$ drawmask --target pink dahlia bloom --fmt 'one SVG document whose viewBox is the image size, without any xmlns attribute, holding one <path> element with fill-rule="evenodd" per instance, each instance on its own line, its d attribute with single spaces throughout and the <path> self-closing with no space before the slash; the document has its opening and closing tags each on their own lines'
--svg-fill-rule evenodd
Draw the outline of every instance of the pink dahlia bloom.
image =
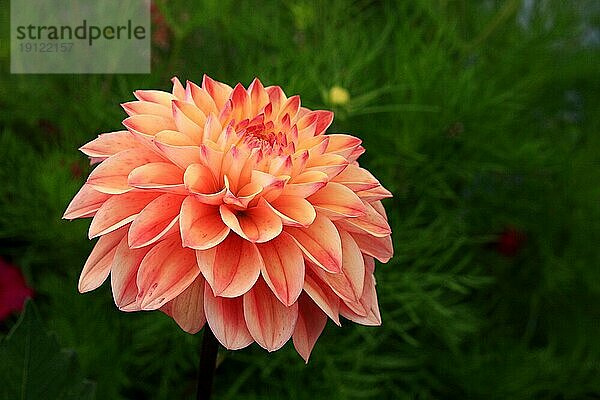
<svg viewBox="0 0 600 400">
<path fill-rule="evenodd" d="M 292 337 L 296 349 L 306 361 L 329 316 L 339 326 L 339 315 L 363 325 L 381 325 L 375 287 L 374 258 L 386 263 L 393 254 L 391 233 L 381 199 L 392 196 L 368 171 L 360 167 L 356 159 L 364 152 L 360 139 L 344 134 L 324 134 L 334 117 L 330 111 L 312 111 L 301 106 L 299 96 L 287 97 L 279 86 L 264 87 L 256 78 L 246 90 L 240 83 L 234 88 L 205 76 L 201 87 L 189 81 L 185 87 L 174 77 L 172 93 L 153 90 L 135 91 L 136 100 L 122 105 L 129 117 L 122 121 L 127 130 L 103 134 L 80 149 L 98 164 L 66 210 L 64 219 L 93 217 L 88 237 L 100 237 L 82 271 L 78 288 L 83 293 L 97 288 L 110 275 L 115 304 L 123 311 L 161 310 L 172 317 L 186 332 L 197 333 L 207 321 L 219 342 L 228 349 L 241 349 L 255 341 L 270 352 L 279 349 Z"/>
</svg>

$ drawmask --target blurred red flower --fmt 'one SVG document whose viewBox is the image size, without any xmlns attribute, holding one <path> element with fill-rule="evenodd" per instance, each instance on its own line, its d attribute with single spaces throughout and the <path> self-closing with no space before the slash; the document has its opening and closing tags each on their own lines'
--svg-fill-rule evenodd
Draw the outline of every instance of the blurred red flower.
<svg viewBox="0 0 600 400">
<path fill-rule="evenodd" d="M 524 232 L 517 229 L 513 227 L 507 227 L 499 236 L 496 242 L 496 250 L 501 254 L 508 257 L 513 257 L 517 255 L 524 245 L 526 240 L 526 236 Z"/>
<path fill-rule="evenodd" d="M 0 321 L 6 319 L 11 313 L 20 311 L 24 304 L 25 300 L 33 295 L 33 290 L 27 286 L 24 278 L 19 269 L 0 258 Z"/>
</svg>

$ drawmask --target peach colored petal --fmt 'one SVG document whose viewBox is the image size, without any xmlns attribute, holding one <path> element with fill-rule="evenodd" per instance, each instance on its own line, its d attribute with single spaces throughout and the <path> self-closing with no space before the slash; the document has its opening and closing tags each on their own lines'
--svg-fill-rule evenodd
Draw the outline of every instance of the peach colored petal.
<svg viewBox="0 0 600 400">
<path fill-rule="evenodd" d="M 251 102 L 251 115 L 257 115 L 267 104 L 269 100 L 268 95 L 261 82 L 258 78 L 255 78 L 250 85 L 247 90 L 250 96 Z"/>
<path fill-rule="evenodd" d="M 242 187 L 235 196 L 230 190 L 225 191 L 227 192 L 223 199 L 223 203 L 229 204 L 243 208 L 247 208 L 252 201 L 263 191 L 263 187 L 256 183 L 249 183 Z"/>
<path fill-rule="evenodd" d="M 329 217 L 339 218 L 348 217 L 357 217 L 365 214 L 365 207 L 361 199 L 351 190 L 341 184 L 330 181 L 327 185 L 306 199 L 314 206 L 314 208 L 318 211 Z"/>
<path fill-rule="evenodd" d="M 269 168 L 269 174 L 274 176 L 278 176 L 283 175 L 291 176 L 293 164 L 291 156 L 288 155 L 284 156 L 279 156 L 274 158 L 271 162 Z"/>
<path fill-rule="evenodd" d="M 128 237 L 128 241 L 130 248 L 137 248 L 146 246 L 156 242 L 164 237 L 169 233 L 175 233 L 179 229 L 176 225 L 178 221 L 180 209 L 185 196 L 170 194 L 163 194 L 149 203 L 135 218 L 129 229 Z"/>
<path fill-rule="evenodd" d="M 290 196 L 279 196 L 277 199 L 268 204 L 272 207 L 273 211 L 280 217 L 284 225 L 299 227 L 307 227 L 314 222 L 316 215 L 315 207 L 308 201 L 300 197 Z"/>
<path fill-rule="evenodd" d="M 351 232 L 371 235 L 377 237 L 383 237 L 391 235 L 391 230 L 386 219 L 379 214 L 369 203 L 365 203 L 365 214 L 355 218 L 350 218 L 339 221 L 339 226 Z"/>
<path fill-rule="evenodd" d="M 306 269 L 304 287 L 304 291 L 319 307 L 336 325 L 341 326 L 339 319 L 340 298 L 331 290 L 331 288 L 316 276 L 313 271 L 314 267 Z"/>
<path fill-rule="evenodd" d="M 140 309 L 136 302 L 138 290 L 136 280 L 139 267 L 146 254 L 150 251 L 151 247 L 136 249 L 130 249 L 128 245 L 128 240 L 125 235 L 116 248 L 115 254 L 111 268 L 111 284 L 114 301 L 118 308 L 124 311 L 139 311 Z"/>
<path fill-rule="evenodd" d="M 192 104 L 181 101 L 174 100 L 172 104 L 172 110 L 173 116 L 177 130 L 187 136 L 196 144 L 201 144 L 203 137 L 203 127 L 206 119 L 202 113 Z"/>
<path fill-rule="evenodd" d="M 388 218 L 384 207 L 381 201 L 379 200 L 378 200 L 370 203 L 373 208 L 387 221 L 388 221 Z"/>
<path fill-rule="evenodd" d="M 339 233 L 334 224 L 327 218 L 317 213 L 315 220 L 309 227 L 301 228 L 286 226 L 286 230 L 296 241 L 308 259 L 326 271 L 333 273 L 340 273 L 342 265 L 342 245 Z"/>
<path fill-rule="evenodd" d="M 216 116 L 213 114 L 208 114 L 204 127 L 204 136 L 205 140 L 209 140 L 213 141 L 217 141 L 223 130 L 223 127 Z"/>
<path fill-rule="evenodd" d="M 156 90 L 138 90 L 134 92 L 134 96 L 139 100 L 144 101 L 160 104 L 166 107 L 170 108 L 171 104 L 171 101 L 176 99 L 176 97 L 170 93 L 162 91 Z"/>
<path fill-rule="evenodd" d="M 203 77 L 202 88 L 208 92 L 213 99 L 217 108 L 218 109 L 222 109 L 226 101 L 228 100 L 233 89 L 229 86 L 223 83 L 215 81 L 209 77 L 205 74 Z"/>
<path fill-rule="evenodd" d="M 177 77 L 174 77 L 170 79 L 173 84 L 172 93 L 176 98 L 180 99 L 184 99 L 186 95 L 186 91 L 180 81 Z"/>
<path fill-rule="evenodd" d="M 110 195 L 98 191 L 94 189 L 88 184 L 84 184 L 77 194 L 73 198 L 67 208 L 63 216 L 64 219 L 72 220 L 72 219 L 89 217 L 94 215 L 99 208 L 103 205 L 105 201 L 109 199 Z"/>
<path fill-rule="evenodd" d="M 180 225 L 182 241 L 182 246 L 200 250 L 209 249 L 221 243 L 230 232 L 230 228 L 225 225 L 221 218 L 218 207 L 202 203 L 194 196 L 188 196 L 183 202 L 181 206 L 180 219 Z"/>
<path fill-rule="evenodd" d="M 297 123 L 298 129 L 302 129 L 306 127 L 315 122 L 316 122 L 315 131 L 314 135 L 320 135 L 324 133 L 326 129 L 330 126 L 333 121 L 334 114 L 332 112 L 323 110 L 319 110 L 306 113 L 299 119 Z"/>
<path fill-rule="evenodd" d="M 218 113 L 217 107 L 213 99 L 208 92 L 195 84 L 193 82 L 187 81 L 187 88 L 186 90 L 193 101 L 200 110 L 207 116 L 210 114 L 214 114 Z"/>
<path fill-rule="evenodd" d="M 392 197 L 392 194 L 386 189 L 382 186 L 378 186 L 371 189 L 359 191 L 356 194 L 364 201 L 368 202 L 372 202 L 380 200 L 387 198 Z"/>
<path fill-rule="evenodd" d="M 177 193 L 185 193 L 183 182 L 183 170 L 179 167 L 171 163 L 163 162 L 156 162 L 143 165 L 134 169 L 128 176 L 128 186 L 144 189 L 159 189 L 162 191 L 167 191 Z"/>
<path fill-rule="evenodd" d="M 210 286 L 206 283 L 204 291 L 204 303 L 206 318 L 211 329 L 218 341 L 226 348 L 230 350 L 237 350 L 246 347 L 252 343 L 253 339 L 249 332 L 244 318 L 243 301 L 243 297 L 233 298 L 215 297 Z"/>
<path fill-rule="evenodd" d="M 383 263 L 387 263 L 393 255 L 393 245 L 391 237 L 392 236 L 376 237 L 366 234 L 356 233 L 352 233 L 352 237 L 353 237 L 363 253 L 376 258 Z"/>
<path fill-rule="evenodd" d="M 122 151 L 140 146 L 138 142 L 129 131 L 123 130 L 125 131 L 118 131 L 100 134 L 97 138 L 91 141 L 79 148 L 83 153 L 90 157 L 99 158 L 107 158 Z"/>
<path fill-rule="evenodd" d="M 340 312 L 342 316 L 352 321 L 363 325 L 372 326 L 379 326 L 382 322 L 379 309 L 374 277 L 371 273 L 367 273 L 365 277 L 365 283 L 363 293 L 359 301 L 354 304 L 350 303 L 342 302 Z M 358 307 L 366 310 L 366 315 L 361 315 L 355 311 Z"/>
<path fill-rule="evenodd" d="M 211 146 L 206 144 L 200 145 L 200 151 L 199 155 L 200 157 L 200 162 L 206 167 L 210 169 L 215 177 L 221 176 L 221 171 L 224 155 L 222 151 L 216 150 Z"/>
<path fill-rule="evenodd" d="M 220 206 L 220 211 L 223 221 L 229 228 L 245 239 L 252 242 L 261 243 L 265 242 L 274 238 L 280 234 L 283 226 L 281 220 L 267 205 L 261 204 L 255 207 L 242 210 L 236 210 L 225 204 Z"/>
<path fill-rule="evenodd" d="M 296 302 L 301 292 L 303 287 L 305 266 L 302 252 L 289 234 L 283 232 L 273 240 L 257 245 L 264 262 L 262 266 L 262 275 L 265 281 L 275 295 L 284 305 L 289 306 Z"/>
<path fill-rule="evenodd" d="M 263 261 L 259 252 L 255 244 L 242 239 L 238 236 L 234 234 L 230 234 L 220 245 L 207 250 L 200 250 L 196 251 L 197 263 L 207 282 L 211 287 L 215 296 L 226 297 L 239 297 L 248 291 L 255 283 L 259 276 Z"/>
<path fill-rule="evenodd" d="M 125 119 L 122 123 L 131 133 L 144 137 L 152 137 L 159 132 L 165 130 L 176 130 L 177 128 L 173 118 L 168 118 L 155 115 L 134 115 Z"/>
<path fill-rule="evenodd" d="M 282 89 L 278 86 L 270 86 L 265 88 L 266 93 L 269 97 L 270 104 L 272 108 L 273 113 L 277 114 L 280 109 L 282 104 L 288 99 Z"/>
<path fill-rule="evenodd" d="M 325 271 L 321 268 L 313 268 L 314 272 L 325 282 L 329 285 L 334 292 L 340 297 L 345 300 L 352 301 L 358 301 L 363 291 L 364 283 L 365 269 L 364 260 L 358 246 L 352 237 L 346 231 L 339 231 L 342 244 L 342 254 L 343 258 L 341 272 L 333 274 Z"/>
<path fill-rule="evenodd" d="M 95 289 L 101 285 L 108 277 L 115 254 L 117 245 L 127 233 L 127 229 L 124 227 L 119 229 L 101 237 L 94 247 L 84 266 L 79 279 L 78 289 L 81 294 Z"/>
<path fill-rule="evenodd" d="M 251 101 L 249 96 L 246 90 L 242 84 L 238 83 L 234 88 L 230 96 L 230 101 L 231 99 L 233 109 L 233 113 L 232 117 L 237 121 L 241 121 L 249 115 L 251 107 Z"/>
<path fill-rule="evenodd" d="M 282 195 L 305 198 L 315 193 L 326 185 L 329 179 L 326 173 L 319 171 L 306 171 L 292 178 L 288 184 L 284 188 Z"/>
<path fill-rule="evenodd" d="M 285 115 L 288 115 L 290 120 L 294 120 L 296 118 L 298 111 L 300 107 L 300 96 L 296 95 L 289 98 L 282 104 L 281 109 L 277 118 L 277 120 L 282 121 Z"/>
<path fill-rule="evenodd" d="M 334 153 L 342 156 L 347 159 L 353 152 L 362 142 L 361 140 L 353 136 L 344 134 L 330 134 L 326 136 L 330 139 L 326 150 L 327 153 Z"/>
<path fill-rule="evenodd" d="M 347 168 L 334 178 L 333 181 L 344 185 L 354 192 L 373 189 L 378 187 L 381 185 L 371 173 L 357 165 L 351 164 L 346 167 Z"/>
<path fill-rule="evenodd" d="M 318 338 L 322 332 L 327 322 L 327 316 L 321 310 L 308 296 L 304 294 L 298 299 L 298 317 L 293 335 L 293 339 L 294 347 L 307 364 L 313 348 Z"/>
<path fill-rule="evenodd" d="M 138 270 L 136 283 L 138 288 L 137 300 L 142 310 L 152 310 L 157 309 L 183 292 L 196 278 L 200 272 L 196 262 L 195 252 L 191 249 L 183 248 L 177 236 L 173 235 L 153 246 L 143 259 Z"/>
<path fill-rule="evenodd" d="M 138 115 L 156 115 L 161 117 L 168 118 L 172 117 L 172 113 L 171 109 L 161 104 L 145 101 L 132 101 L 130 102 L 122 103 L 121 106 L 129 116 Z"/>
<path fill-rule="evenodd" d="M 200 162 L 199 147 L 187 136 L 177 131 L 169 130 L 165 130 L 157 133 L 153 139 L 153 144 L 164 157 L 183 169 L 187 168 L 188 165 Z"/>
<path fill-rule="evenodd" d="M 161 310 L 171 316 L 182 329 L 190 334 L 194 334 L 200 331 L 205 324 L 206 318 L 204 308 L 204 294 L 205 280 L 200 274 L 194 282 L 179 295 L 164 305 Z"/>
<path fill-rule="evenodd" d="M 140 166 L 148 163 L 164 161 L 158 154 L 144 148 L 132 149 L 122 151 L 110 157 L 102 162 L 99 166 L 95 168 L 87 179 L 87 183 L 95 189 L 104 193 L 111 194 L 119 194 L 124 193 L 132 189 L 128 184 L 128 176 L 131 171 Z"/>
<path fill-rule="evenodd" d="M 330 153 L 326 153 L 319 156 L 314 157 L 310 157 L 307 163 L 306 167 L 307 171 L 317 171 L 324 172 L 331 179 L 335 178 L 339 174 L 345 169 L 349 162 L 343 157 L 339 155 Z"/>
<path fill-rule="evenodd" d="M 259 279 L 252 289 L 243 296 L 244 316 L 249 332 L 257 343 L 262 347 L 271 352 L 279 349 L 289 340 L 293 333 L 298 315 L 298 303 L 295 303 L 288 307 L 283 304 L 276 298 L 263 280 Z"/>
<path fill-rule="evenodd" d="M 89 228 L 89 239 L 106 234 L 132 222 L 136 215 L 149 203 L 161 194 L 158 192 L 128 192 L 128 193 L 113 196 L 106 200 L 96 213 Z"/>
</svg>

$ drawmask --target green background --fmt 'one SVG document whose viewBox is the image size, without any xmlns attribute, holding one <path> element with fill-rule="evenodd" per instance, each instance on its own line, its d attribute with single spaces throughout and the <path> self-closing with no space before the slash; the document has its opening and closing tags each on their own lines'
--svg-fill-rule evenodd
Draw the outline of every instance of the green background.
<svg viewBox="0 0 600 400">
<path fill-rule="evenodd" d="M 118 104 L 132 100 L 134 89 L 168 89 L 173 75 L 200 83 L 203 72 L 223 82 L 249 84 L 256 75 L 266 84 L 281 85 L 288 95 L 300 94 L 306 107 L 332 109 L 337 114 L 330 132 L 345 132 L 362 138 L 367 151 L 361 160 L 395 196 L 385 202 L 393 230 L 395 257 L 376 271 L 383 326 L 374 329 L 346 322 L 340 329 L 329 322 L 306 366 L 290 344 L 271 354 L 254 345 L 242 351 L 221 353 L 216 382 L 216 399 L 435 399 L 596 399 L 600 397 L 600 149 L 599 8 L 597 1 L 470 1 L 466 0 L 364 1 L 157 1 L 151 75 L 9 75 L 8 4 L 1 2 L 2 39 L 0 58 L 0 256 L 21 267 L 34 291 L 40 318 L 62 347 L 75 350 L 82 376 L 96 383 L 96 399 L 171 399 L 192 398 L 200 337 L 186 334 L 160 312 L 127 314 L 115 309 L 108 285 L 84 296 L 77 293 L 78 274 L 93 244 L 85 236 L 90 221 L 63 222 L 61 215 L 91 169 L 77 148 L 100 133 L 120 129 L 124 113 Z M 519 232 L 515 254 L 499 251 L 499 235 L 510 229 Z M 327 92 L 335 84 L 350 91 L 348 104 L 331 105 Z M 5 336 L 17 321 L 17 315 L 0 324 L 0 337 Z"/>
</svg>

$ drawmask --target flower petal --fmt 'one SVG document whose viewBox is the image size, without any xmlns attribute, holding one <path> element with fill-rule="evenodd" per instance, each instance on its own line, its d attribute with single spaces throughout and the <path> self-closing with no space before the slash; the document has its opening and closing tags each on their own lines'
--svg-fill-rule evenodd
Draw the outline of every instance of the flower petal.
<svg viewBox="0 0 600 400">
<path fill-rule="evenodd" d="M 218 110 L 222 109 L 225 103 L 228 99 L 233 89 L 229 86 L 221 82 L 218 82 L 209 77 L 205 74 L 203 77 L 202 88 L 206 90 L 214 100 L 214 101 Z"/>
<path fill-rule="evenodd" d="M 181 101 L 174 100 L 172 103 L 172 108 L 173 116 L 177 130 L 190 138 L 195 144 L 199 144 L 202 142 L 203 134 L 203 127 L 206 119 L 202 113 L 197 109 L 195 105 Z"/>
<path fill-rule="evenodd" d="M 166 130 L 158 133 L 154 138 L 154 144 L 156 147 L 165 157 L 184 170 L 191 164 L 200 162 L 199 147 L 195 145 L 187 136 L 179 132 L 171 130 Z"/>
<path fill-rule="evenodd" d="M 137 276 L 138 295 L 137 299 L 142 310 L 152 310 L 157 309 L 184 291 L 196 278 L 200 272 L 198 268 L 194 251 L 186 248 L 182 248 L 179 237 L 174 235 L 154 245 L 142 261 Z"/>
<path fill-rule="evenodd" d="M 138 290 L 136 280 L 139 267 L 146 254 L 150 251 L 151 247 L 147 247 L 139 249 L 130 249 L 128 245 L 128 241 L 126 236 L 124 236 L 117 247 L 111 269 L 111 283 L 112 291 L 115 303 L 120 310 L 127 311 L 139 311 L 140 309 L 136 301 Z"/>
<path fill-rule="evenodd" d="M 134 96 L 139 100 L 144 101 L 160 104 L 166 107 L 170 108 L 171 101 L 177 98 L 172 94 L 167 92 L 156 90 L 138 90 L 134 92 Z"/>
<path fill-rule="evenodd" d="M 361 140 L 353 136 L 344 134 L 330 134 L 326 136 L 330 139 L 329 140 L 326 152 L 329 153 L 334 153 L 342 156 L 347 159 L 352 153 L 362 142 Z"/>
<path fill-rule="evenodd" d="M 226 238 L 231 229 L 225 225 L 221 218 L 218 207 L 205 204 L 201 202 L 194 196 L 188 196 L 183 202 L 181 206 L 180 219 L 180 225 L 182 241 L 182 246 L 200 250 L 207 250 L 219 244 Z"/>
<path fill-rule="evenodd" d="M 172 113 L 171 109 L 161 104 L 145 101 L 132 101 L 130 102 L 122 103 L 121 106 L 129 116 L 138 115 L 155 115 L 163 117 L 168 118 L 172 117 Z"/>
<path fill-rule="evenodd" d="M 200 250 L 196 251 L 197 263 L 202 273 L 211 287 L 215 296 L 228 297 L 239 297 L 248 291 L 254 284 L 258 278 L 261 269 L 263 265 L 263 261 L 259 252 L 255 244 L 247 241 L 234 234 L 230 234 L 223 242 L 209 250 Z"/>
<path fill-rule="evenodd" d="M 329 285 L 334 292 L 340 297 L 345 300 L 352 301 L 358 301 L 362 295 L 364 284 L 365 268 L 364 259 L 358 246 L 352 237 L 346 231 L 340 230 L 339 233 L 341 238 L 342 248 L 342 256 L 343 256 L 341 272 L 334 274 L 329 273 L 320 268 L 314 268 L 314 272 L 325 282 Z"/>
<path fill-rule="evenodd" d="M 194 82 L 187 81 L 187 88 L 186 90 L 193 101 L 200 110 L 207 116 L 212 113 L 212 114 L 216 114 L 218 112 L 217 107 L 214 101 L 208 92 L 195 84 Z"/>
<path fill-rule="evenodd" d="M 184 196 L 169 194 L 163 194 L 149 203 L 135 218 L 129 230 L 128 236 L 128 240 L 130 248 L 137 248 L 146 246 L 156 242 L 162 238 L 170 231 L 175 228 L 175 224 L 177 223 L 182 202 L 185 198 Z"/>
<path fill-rule="evenodd" d="M 350 218 L 339 220 L 340 227 L 342 227 L 346 230 L 353 233 L 367 234 L 378 237 L 383 237 L 391 235 L 391 230 L 386 219 L 382 216 L 369 204 L 365 202 L 365 214 L 354 218 Z"/>
<path fill-rule="evenodd" d="M 280 196 L 274 201 L 268 203 L 276 214 L 281 218 L 284 225 L 287 225 L 299 227 L 306 227 L 313 223 L 316 217 L 316 213 L 315 209 L 310 202 L 303 198 L 292 196 Z"/>
<path fill-rule="evenodd" d="M 383 187 L 380 185 L 372 189 L 364 190 L 360 191 L 356 193 L 360 198 L 367 202 L 372 202 L 384 199 L 385 198 L 393 197 L 392 193 Z"/>
<path fill-rule="evenodd" d="M 349 164 L 346 169 L 334 178 L 333 181 L 344 185 L 354 192 L 372 189 L 380 186 L 379 181 L 367 170 L 353 164 Z"/>
<path fill-rule="evenodd" d="M 390 236 L 376 237 L 370 235 L 357 233 L 352 233 L 352 236 L 360 248 L 363 253 L 376 258 L 383 263 L 387 263 L 393 255 L 393 244 Z"/>
<path fill-rule="evenodd" d="M 246 347 L 254 341 L 249 332 L 244 318 L 243 301 L 242 297 L 234 298 L 215 297 L 210 286 L 206 283 L 204 291 L 204 303 L 206 318 L 211 330 L 222 345 L 229 350 L 237 350 Z"/>
<path fill-rule="evenodd" d="M 319 211 L 329 217 L 355 217 L 364 215 L 365 211 L 365 206 L 360 198 L 351 190 L 342 184 L 333 182 L 329 182 L 327 185 L 306 199 Z"/>
<path fill-rule="evenodd" d="M 345 158 L 339 155 L 331 153 L 326 153 L 321 155 L 309 158 L 306 167 L 306 171 L 319 171 L 325 173 L 329 179 L 333 179 L 345 169 L 349 163 Z"/>
<path fill-rule="evenodd" d="M 326 173 L 319 171 L 306 171 L 293 177 L 290 181 L 284 188 L 282 195 L 305 198 L 315 193 L 326 185 L 329 179 Z"/>
<path fill-rule="evenodd" d="M 142 137 L 151 138 L 159 132 L 165 130 L 176 130 L 177 128 L 173 118 L 168 118 L 155 115 L 134 115 L 123 120 L 122 124 L 132 133 Z"/>
<path fill-rule="evenodd" d="M 243 296 L 244 311 L 244 315 L 249 332 L 257 343 L 262 347 L 271 352 L 279 349 L 287 342 L 292 335 L 294 330 L 298 314 L 298 304 L 296 303 L 288 307 L 283 304 L 276 298 L 263 280 L 259 279 L 252 289 Z"/>
<path fill-rule="evenodd" d="M 257 245 L 264 262 L 262 266 L 262 275 L 265 281 L 279 300 L 286 306 L 290 306 L 295 303 L 303 289 L 305 267 L 302 252 L 296 243 L 289 234 L 282 232 L 279 236 L 268 242 Z"/>
<path fill-rule="evenodd" d="M 83 218 L 93 216 L 96 212 L 111 196 L 93 189 L 90 185 L 84 184 L 77 194 L 73 198 L 67 208 L 63 216 L 64 219 L 68 219 L 70 220 L 78 218 Z"/>
<path fill-rule="evenodd" d="M 378 304 L 374 275 L 366 270 L 365 279 L 365 283 L 362 295 L 359 301 L 354 304 L 347 302 L 342 302 L 340 312 L 342 316 L 352 321 L 363 325 L 372 326 L 379 326 L 382 322 Z M 364 316 L 356 312 L 356 309 L 363 309 L 367 312 Z"/>
<path fill-rule="evenodd" d="M 127 232 L 127 228 L 124 227 L 119 229 L 101 237 L 94 247 L 84 266 L 79 279 L 78 289 L 81 294 L 95 289 L 103 283 L 109 275 L 117 247 L 120 242 Z"/>
<path fill-rule="evenodd" d="M 148 163 L 164 161 L 159 155 L 152 151 L 143 147 L 132 149 L 122 151 L 108 158 L 95 168 L 87 179 L 87 183 L 95 189 L 101 192 L 109 194 L 119 194 L 124 193 L 132 189 L 128 182 L 128 175 L 136 168 Z"/>
<path fill-rule="evenodd" d="M 205 280 L 200 274 L 194 282 L 179 295 L 164 305 L 161 309 L 171 316 L 182 329 L 190 334 L 194 334 L 200 331 L 206 322 L 206 318 L 204 308 L 204 294 Z"/>
<path fill-rule="evenodd" d="M 129 192 L 124 194 L 111 196 L 97 211 L 89 227 L 89 239 L 106 234 L 123 226 L 133 221 L 136 215 L 149 203 L 162 194 L 158 192 Z"/>
<path fill-rule="evenodd" d="M 236 210 L 225 204 L 220 206 L 220 213 L 224 223 L 240 236 L 249 241 L 258 243 L 262 243 L 272 239 L 280 234 L 283 226 L 281 220 L 267 205 L 259 203 L 259 205 L 255 207 L 242 210 Z"/>
<path fill-rule="evenodd" d="M 119 131 L 100 134 L 97 138 L 89 142 L 78 149 L 89 157 L 102 158 L 106 158 L 125 150 L 138 147 L 139 143 L 130 132 L 123 130 L 124 131 Z"/>
<path fill-rule="evenodd" d="M 266 106 L 269 101 L 268 95 L 261 82 L 258 78 L 255 78 L 250 85 L 247 90 L 250 96 L 251 102 L 251 115 L 257 115 L 262 108 Z"/>
<path fill-rule="evenodd" d="M 172 191 L 176 193 L 185 193 L 183 185 L 183 170 L 179 167 L 171 163 L 161 162 L 156 162 L 143 165 L 134 169 L 128 176 L 128 185 L 133 187 L 145 189 L 160 189 L 163 191 Z"/>
<path fill-rule="evenodd" d="M 214 175 L 209 168 L 200 163 L 196 163 L 188 166 L 185 172 L 184 177 L 185 187 L 191 192 L 195 194 L 197 199 L 203 203 L 213 205 L 220 205 L 226 193 L 226 188 L 218 189 L 216 180 Z"/>
<path fill-rule="evenodd" d="M 286 227 L 286 231 L 294 238 L 308 259 L 326 271 L 333 273 L 340 273 L 342 266 L 342 245 L 339 232 L 333 223 L 327 217 L 317 214 L 317 216 L 312 224 L 307 228 Z"/>
<path fill-rule="evenodd" d="M 293 335 L 293 343 L 297 351 L 307 363 L 313 348 L 318 338 L 322 332 L 327 322 L 327 317 L 319 307 L 304 293 L 298 300 L 298 317 Z"/>
<path fill-rule="evenodd" d="M 305 275 L 304 290 L 308 296 L 312 299 L 327 316 L 329 316 L 336 325 L 341 326 L 339 319 L 340 299 L 331 289 L 327 284 L 323 282 L 312 272 L 315 268 L 306 268 Z"/>
</svg>

